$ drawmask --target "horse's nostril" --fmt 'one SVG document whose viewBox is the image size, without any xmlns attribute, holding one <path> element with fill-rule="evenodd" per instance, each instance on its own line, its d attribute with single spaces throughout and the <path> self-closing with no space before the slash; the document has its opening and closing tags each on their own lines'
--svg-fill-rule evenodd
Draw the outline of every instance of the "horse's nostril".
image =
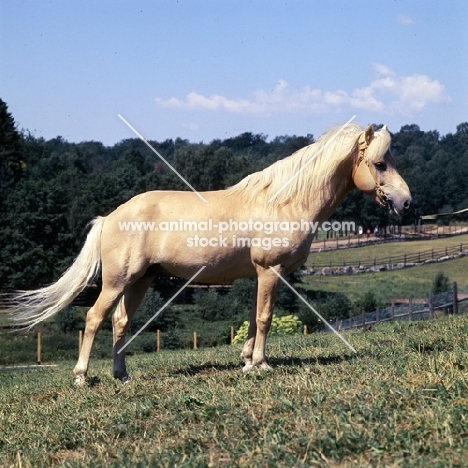
<svg viewBox="0 0 468 468">
<path fill-rule="evenodd" d="M 410 203 L 412 203 L 408 200 L 404 202 L 403 206 L 408 209 L 410 207 Z"/>
</svg>

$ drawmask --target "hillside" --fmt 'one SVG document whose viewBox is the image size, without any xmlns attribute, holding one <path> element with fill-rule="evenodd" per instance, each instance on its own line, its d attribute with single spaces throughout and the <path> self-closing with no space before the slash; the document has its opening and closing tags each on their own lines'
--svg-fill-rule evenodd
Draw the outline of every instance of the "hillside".
<svg viewBox="0 0 468 468">
<path fill-rule="evenodd" d="M 384 324 L 367 331 L 361 330 L 343 333 L 359 353 L 354 356 L 332 333 L 270 339 L 268 347 L 272 371 L 242 375 L 239 359 L 240 345 L 193 351 L 175 351 L 128 358 L 133 381 L 123 387 L 110 377 L 111 360 L 92 360 L 88 387 L 76 388 L 71 385 L 73 362 L 63 362 L 56 368 L 1 372 L 0 413 L 0 466 L 71 466 L 75 467 L 160 466 L 305 466 L 386 466 L 417 467 L 464 466 L 468 455 L 467 431 L 468 351 L 468 315 L 427 322 Z"/>
</svg>

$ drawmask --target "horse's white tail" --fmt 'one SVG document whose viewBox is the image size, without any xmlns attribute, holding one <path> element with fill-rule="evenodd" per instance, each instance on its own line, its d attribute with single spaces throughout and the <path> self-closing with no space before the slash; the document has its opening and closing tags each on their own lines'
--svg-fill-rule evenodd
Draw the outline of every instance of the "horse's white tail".
<svg viewBox="0 0 468 468">
<path fill-rule="evenodd" d="M 92 227 L 81 251 L 73 264 L 55 283 L 37 290 L 27 291 L 19 291 L 8 296 L 0 305 L 1 311 L 10 313 L 11 320 L 20 327 L 31 328 L 40 322 L 47 319 L 71 303 L 76 296 L 96 277 L 99 272 L 101 263 L 101 230 L 105 218 L 98 217 L 92 221 Z"/>
</svg>

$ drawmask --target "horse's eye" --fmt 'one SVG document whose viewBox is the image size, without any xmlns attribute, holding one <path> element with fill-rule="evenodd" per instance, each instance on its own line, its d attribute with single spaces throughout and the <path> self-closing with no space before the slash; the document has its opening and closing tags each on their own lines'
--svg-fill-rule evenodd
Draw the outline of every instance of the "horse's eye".
<svg viewBox="0 0 468 468">
<path fill-rule="evenodd" d="M 377 170 L 381 171 L 385 171 L 387 169 L 387 165 L 383 162 L 377 162 L 374 164 L 377 169 Z"/>
</svg>

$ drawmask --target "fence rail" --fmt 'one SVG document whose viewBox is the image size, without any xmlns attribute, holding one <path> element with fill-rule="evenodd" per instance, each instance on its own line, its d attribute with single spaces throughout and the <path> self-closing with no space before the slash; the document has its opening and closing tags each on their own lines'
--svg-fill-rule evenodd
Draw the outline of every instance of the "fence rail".
<svg viewBox="0 0 468 468">
<path fill-rule="evenodd" d="M 347 319 L 341 319 L 337 318 L 331 321 L 337 330 L 343 330 L 364 327 L 383 322 L 401 320 L 409 321 L 433 319 L 450 313 L 459 314 L 459 304 L 467 300 L 468 297 L 459 298 L 456 281 L 454 282 L 451 291 L 446 292 L 436 295 L 429 293 L 427 299 L 423 302 L 416 302 L 410 297 L 406 303 L 396 304 L 394 301 L 390 307 L 382 308 L 378 308 L 372 312 L 364 312 L 360 315 L 356 316 L 351 316 Z M 325 327 L 322 332 L 329 331 Z"/>
<path fill-rule="evenodd" d="M 366 234 L 336 233 L 331 233 L 331 235 L 323 238 L 318 237 L 314 238 L 311 247 L 311 252 L 334 250 L 353 247 L 358 247 L 386 243 L 427 240 L 441 238 L 451 237 L 468 234 L 468 226 L 422 226 L 410 228 L 410 230 L 407 226 L 400 230 L 393 229 L 391 233 L 382 235 Z"/>
<path fill-rule="evenodd" d="M 459 255 L 465 252 L 468 254 L 468 244 L 461 243 L 457 246 L 449 246 L 433 249 L 435 248 L 417 252 L 392 256 L 376 257 L 372 258 L 351 260 L 340 262 L 312 262 L 312 269 L 319 269 L 328 267 L 331 268 L 351 267 L 360 268 L 364 266 L 370 267 L 380 265 L 396 265 L 400 264 L 405 266 L 411 264 L 423 263 L 432 260 L 439 260 L 445 257 L 449 258 L 452 256 Z"/>
</svg>

